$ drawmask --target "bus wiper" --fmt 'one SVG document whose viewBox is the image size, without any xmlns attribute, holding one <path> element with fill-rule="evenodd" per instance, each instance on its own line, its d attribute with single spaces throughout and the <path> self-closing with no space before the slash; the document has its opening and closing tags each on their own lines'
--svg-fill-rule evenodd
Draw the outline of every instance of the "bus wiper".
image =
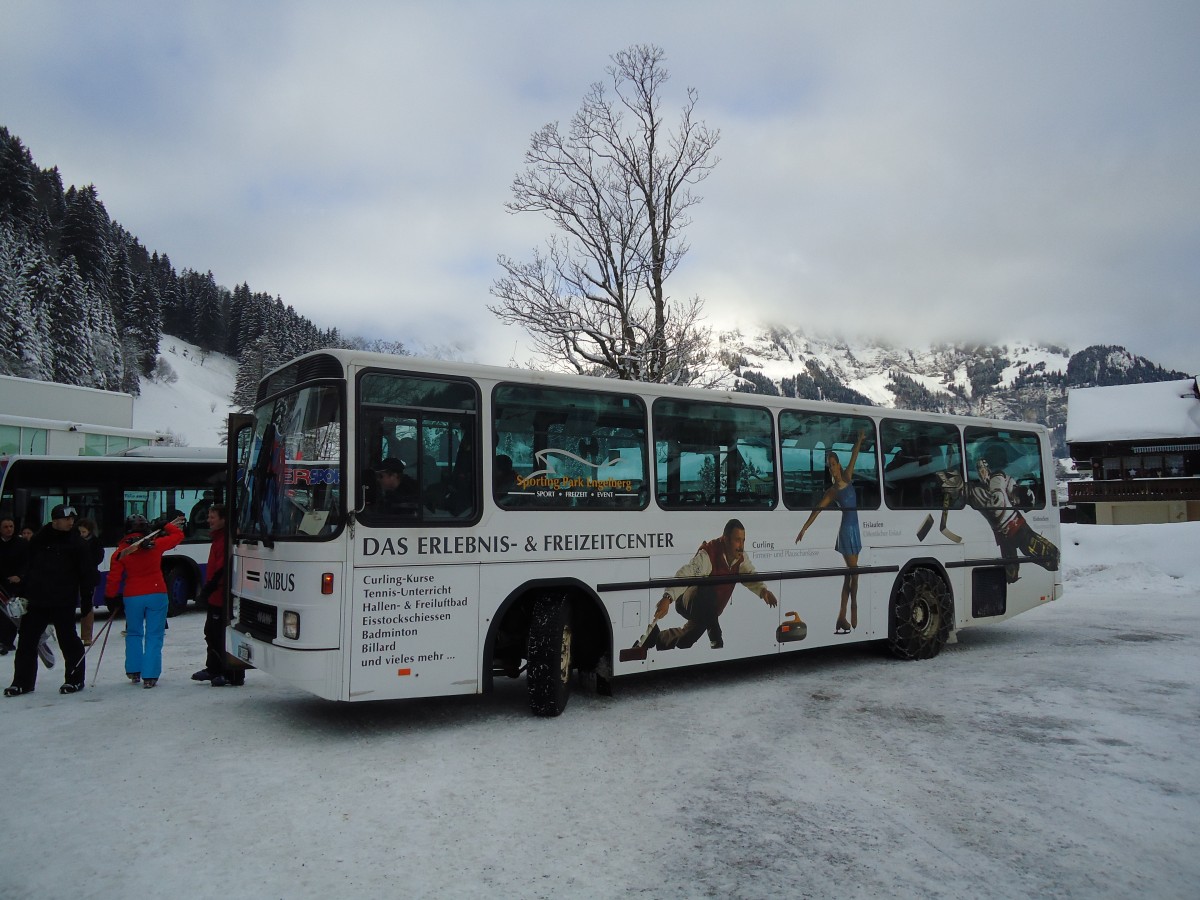
<svg viewBox="0 0 1200 900">
<path fill-rule="evenodd" d="M 277 429 L 274 423 L 268 423 L 264 430 L 252 476 L 253 480 L 251 495 L 251 503 L 252 517 L 249 530 L 254 536 L 256 526 L 264 548 L 272 549 L 274 545 L 272 537 L 267 531 L 263 509 L 268 493 L 268 478 L 271 473 L 271 463 L 277 438 Z"/>
</svg>

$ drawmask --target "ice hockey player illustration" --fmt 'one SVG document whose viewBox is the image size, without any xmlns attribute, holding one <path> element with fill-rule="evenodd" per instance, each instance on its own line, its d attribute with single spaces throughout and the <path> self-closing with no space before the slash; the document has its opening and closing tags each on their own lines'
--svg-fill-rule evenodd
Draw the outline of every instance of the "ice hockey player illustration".
<svg viewBox="0 0 1200 900">
<path fill-rule="evenodd" d="M 1010 584 L 1019 580 L 1018 554 L 1023 555 L 1049 571 L 1058 571 L 1061 552 L 1053 543 L 1033 530 L 1021 512 L 1022 507 L 1029 508 L 1032 499 L 1028 491 L 1003 471 L 995 460 L 989 462 L 985 455 L 976 459 L 976 478 L 972 478 L 964 487 L 961 477 L 956 473 L 939 475 L 947 501 L 957 499 L 959 492 L 963 492 L 967 504 L 982 514 L 992 528 L 996 542 L 1006 563 L 1006 579 Z"/>
</svg>

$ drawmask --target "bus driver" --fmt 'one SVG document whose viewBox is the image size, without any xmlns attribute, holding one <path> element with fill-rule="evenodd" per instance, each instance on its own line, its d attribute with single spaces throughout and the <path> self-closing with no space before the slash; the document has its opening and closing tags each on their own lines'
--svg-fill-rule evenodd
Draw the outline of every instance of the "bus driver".
<svg viewBox="0 0 1200 900">
<path fill-rule="evenodd" d="M 416 481 L 405 473 L 405 464 L 396 457 L 388 457 L 377 467 L 378 494 L 372 508 L 376 514 L 414 517 L 418 512 L 419 490 Z"/>
</svg>

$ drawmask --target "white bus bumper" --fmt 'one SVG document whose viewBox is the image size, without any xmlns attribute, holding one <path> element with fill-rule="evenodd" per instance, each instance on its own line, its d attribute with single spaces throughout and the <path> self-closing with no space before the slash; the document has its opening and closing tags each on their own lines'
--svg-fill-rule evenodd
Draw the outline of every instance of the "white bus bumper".
<svg viewBox="0 0 1200 900">
<path fill-rule="evenodd" d="M 244 662 L 281 680 L 325 699 L 336 700 L 348 699 L 342 695 L 342 675 L 339 652 L 335 650 L 301 650 L 282 647 L 266 642 L 230 628 L 227 633 L 229 653 Z"/>
</svg>

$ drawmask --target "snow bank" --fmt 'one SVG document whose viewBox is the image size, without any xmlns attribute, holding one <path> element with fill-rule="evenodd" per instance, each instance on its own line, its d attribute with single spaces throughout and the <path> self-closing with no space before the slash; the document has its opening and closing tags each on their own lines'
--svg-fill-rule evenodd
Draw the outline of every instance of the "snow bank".
<svg viewBox="0 0 1200 900">
<path fill-rule="evenodd" d="M 1101 574 L 1108 583 L 1146 584 L 1153 581 L 1154 586 L 1193 592 L 1200 588 L 1200 522 L 1123 526 L 1064 524 L 1062 534 L 1065 583 L 1085 581 Z"/>
</svg>

